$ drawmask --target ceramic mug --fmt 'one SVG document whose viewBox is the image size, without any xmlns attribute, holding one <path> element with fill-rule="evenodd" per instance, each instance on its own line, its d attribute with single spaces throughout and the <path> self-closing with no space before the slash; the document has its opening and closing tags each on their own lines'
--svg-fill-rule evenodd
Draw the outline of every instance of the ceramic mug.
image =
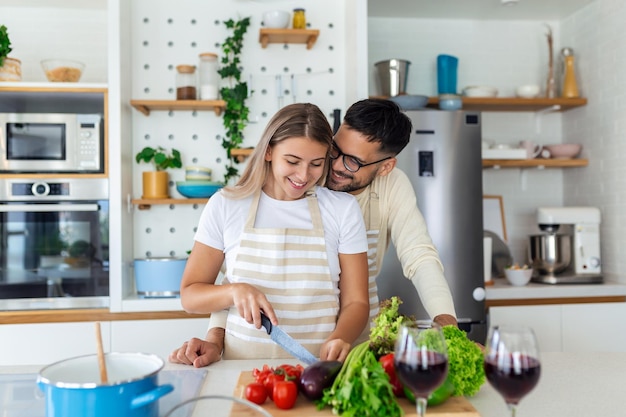
<svg viewBox="0 0 626 417">
<path fill-rule="evenodd" d="M 535 142 L 528 140 L 522 140 L 524 141 L 520 141 L 520 148 L 525 149 L 526 149 L 527 153 L 527 159 L 532 159 L 538 157 L 541 153 L 543 149 L 544 148 L 540 145 L 535 143 Z"/>
</svg>

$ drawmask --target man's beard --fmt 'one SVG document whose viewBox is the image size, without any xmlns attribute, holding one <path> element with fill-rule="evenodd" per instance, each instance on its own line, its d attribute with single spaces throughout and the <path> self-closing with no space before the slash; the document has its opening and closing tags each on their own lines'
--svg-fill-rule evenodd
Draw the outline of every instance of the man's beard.
<svg viewBox="0 0 626 417">
<path fill-rule="evenodd" d="M 332 168 L 329 172 L 326 183 L 326 186 L 330 189 L 336 191 L 348 192 L 348 193 L 360 190 L 368 186 L 375 178 L 377 174 L 378 170 L 374 170 L 370 176 L 359 181 L 355 181 L 353 175 L 347 176 L 345 172 L 338 172 L 339 176 L 343 178 L 349 179 L 350 181 L 346 183 L 336 183 L 333 177 L 333 171 Z"/>
</svg>

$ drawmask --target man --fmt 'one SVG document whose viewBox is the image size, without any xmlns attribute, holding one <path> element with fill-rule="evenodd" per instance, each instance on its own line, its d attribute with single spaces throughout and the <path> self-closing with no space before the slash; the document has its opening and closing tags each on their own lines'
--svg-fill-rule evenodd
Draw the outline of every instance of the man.
<svg viewBox="0 0 626 417">
<path fill-rule="evenodd" d="M 396 157 L 408 143 L 412 129 L 410 120 L 392 101 L 379 99 L 366 99 L 353 104 L 348 110 L 341 126 L 334 136 L 334 145 L 331 149 L 331 165 L 326 184 L 332 190 L 347 192 L 355 196 L 363 214 L 370 244 L 368 248 L 371 316 L 375 315 L 378 309 L 376 278 L 382 266 L 383 258 L 391 239 L 394 243 L 405 275 L 414 284 L 424 308 L 433 319 L 441 325 L 457 325 L 456 316 L 449 287 L 443 275 L 443 267 L 429 234 L 424 219 L 417 206 L 415 193 L 406 174 L 396 168 Z M 170 354 L 169 361 L 176 363 L 183 363 L 201 367 L 220 360 L 223 346 L 225 324 L 219 314 L 214 314 L 205 341 L 194 337 Z"/>
</svg>

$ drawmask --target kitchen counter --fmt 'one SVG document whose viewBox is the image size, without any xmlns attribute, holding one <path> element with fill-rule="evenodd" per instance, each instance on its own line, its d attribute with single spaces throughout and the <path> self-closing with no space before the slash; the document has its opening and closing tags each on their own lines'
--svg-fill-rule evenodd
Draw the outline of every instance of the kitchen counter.
<svg viewBox="0 0 626 417">
<path fill-rule="evenodd" d="M 578 285 L 572 284 L 555 285 L 535 283 L 517 287 L 511 285 L 503 278 L 494 279 L 494 284 L 486 287 L 486 306 L 519 305 L 554 304 L 566 304 L 600 302 L 626 302 L 626 284 L 609 281 L 599 284 L 582 284 Z"/>
<path fill-rule="evenodd" d="M 541 358 L 542 362 L 542 373 L 538 386 L 525 398 L 521 401 L 518 411 L 519 417 L 568 417 L 587 416 L 624 417 L 623 396 L 623 377 L 626 373 L 626 353 L 544 353 Z M 286 361 L 282 360 L 260 361 L 256 360 L 222 361 L 205 368 L 207 373 L 200 395 L 232 395 L 241 371 L 249 371 L 266 363 L 274 367 Z M 505 403 L 487 382 L 478 394 L 469 400 L 482 417 L 500 417 L 508 415 Z M 193 416 L 210 415 L 215 417 L 228 416 L 229 404 L 223 401 L 204 401 L 194 412 Z M 41 367 L 29 366 L 0 367 L 0 374 L 15 373 L 13 374 L 37 373 Z M 193 368 L 181 365 L 167 364 L 165 370 L 191 370 L 190 375 L 196 375 Z M 162 417 L 169 410 L 161 410 Z"/>
</svg>

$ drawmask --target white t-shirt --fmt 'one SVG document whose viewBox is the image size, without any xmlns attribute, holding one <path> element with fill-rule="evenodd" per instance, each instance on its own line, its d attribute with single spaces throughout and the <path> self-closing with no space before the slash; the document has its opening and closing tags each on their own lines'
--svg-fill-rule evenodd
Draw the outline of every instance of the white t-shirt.
<svg viewBox="0 0 626 417">
<path fill-rule="evenodd" d="M 321 214 L 325 236 L 328 260 L 333 281 L 338 283 L 340 271 L 338 253 L 351 254 L 367 252 L 367 241 L 363 217 L 356 199 L 348 193 L 332 191 L 326 188 L 317 186 L 315 190 Z M 238 251 L 240 239 L 252 202 L 252 197 L 237 200 L 226 198 L 221 192 L 212 196 L 203 210 L 194 239 L 203 244 L 225 252 L 226 276 L 230 275 Z M 255 228 L 289 228 L 312 229 L 312 224 L 308 201 L 304 198 L 292 201 L 276 200 L 262 192 L 259 203 L 255 224 Z"/>
</svg>

